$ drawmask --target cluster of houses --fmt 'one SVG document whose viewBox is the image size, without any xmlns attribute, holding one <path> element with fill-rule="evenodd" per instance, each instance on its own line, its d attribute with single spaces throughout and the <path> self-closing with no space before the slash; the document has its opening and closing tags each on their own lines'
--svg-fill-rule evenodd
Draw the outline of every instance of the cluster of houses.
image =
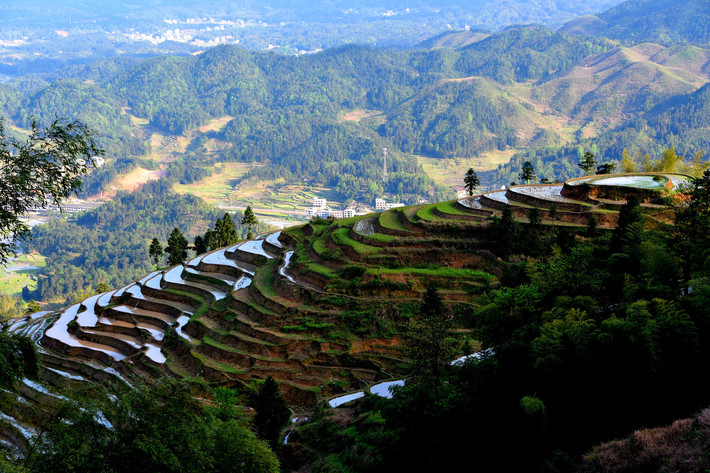
<svg viewBox="0 0 710 473">
<path fill-rule="evenodd" d="M 315 197 L 311 208 L 306 209 L 305 214 L 306 218 L 311 219 L 317 217 L 325 219 L 331 218 L 338 219 L 354 217 L 356 214 L 354 209 L 350 208 L 343 210 L 333 210 L 328 207 L 326 199 L 319 198 Z M 383 199 L 376 199 L 375 204 L 375 211 L 383 211 L 398 207 L 403 207 L 404 203 L 388 203 Z"/>
<path fill-rule="evenodd" d="M 375 208 L 377 211 L 381 211 L 388 210 L 394 208 L 400 207 L 404 207 L 404 203 L 388 203 L 383 199 L 376 199 L 375 202 Z"/>
<path fill-rule="evenodd" d="M 310 218 L 319 217 L 325 219 L 331 218 L 338 219 L 354 217 L 355 215 L 355 210 L 350 208 L 343 210 L 333 210 L 328 208 L 326 199 L 318 198 L 314 198 L 313 203 L 311 208 L 306 209 L 306 218 Z"/>
</svg>

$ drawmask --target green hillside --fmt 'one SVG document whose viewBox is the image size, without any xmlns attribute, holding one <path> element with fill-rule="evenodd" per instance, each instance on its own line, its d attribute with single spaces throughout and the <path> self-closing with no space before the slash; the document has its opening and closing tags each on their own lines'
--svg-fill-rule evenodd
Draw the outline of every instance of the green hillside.
<svg viewBox="0 0 710 473">
<path fill-rule="evenodd" d="M 37 342 L 40 365 L 35 374 L 29 361 L 13 364 L 2 381 L 12 394 L 1 407 L 0 432 L 15 458 L 34 471 L 48 465 L 75 450 L 75 443 L 49 440 L 89 436 L 101 442 L 86 442 L 75 464 L 90 464 L 108 446 L 142 452 L 149 439 L 168 451 L 217 435 L 216 426 L 235 418 L 243 428 L 254 427 L 279 455 L 283 469 L 319 469 L 342 463 L 357 471 L 377 471 L 399 464 L 414 472 L 459 462 L 473 452 L 479 464 L 531 469 L 548 462 L 564 461 L 573 468 L 583 452 L 610 436 L 691 413 L 710 402 L 710 387 L 699 374 L 707 370 L 706 271 L 699 254 L 707 250 L 707 231 L 694 216 L 708 216 L 678 192 L 690 184 L 700 198 L 705 183 L 674 173 L 592 175 L 560 184 L 519 186 L 453 201 L 402 208 L 336 221 L 317 220 L 204 254 L 173 267 L 157 270 L 124 287 L 91 296 L 68 308 L 10 320 L 6 336 L 27 335 Z M 291 427 L 289 445 L 280 444 L 288 413 L 265 435 L 263 390 L 271 377 L 299 417 L 312 416 L 308 423 Z M 380 383 L 406 378 L 406 386 L 391 400 L 378 397 Z M 145 430 L 138 445 L 110 433 L 121 432 L 140 418 Z M 193 428 L 153 440 L 157 432 L 169 432 L 189 405 Z M 143 419 L 156 397 L 176 418 Z M 478 354 L 460 367 L 450 365 L 450 359 L 478 350 Z M 30 452 L 39 428 L 46 434 L 41 452 Z M 74 409 L 68 396 L 79 401 L 91 391 L 93 402 Z M 364 397 L 364 401 L 338 407 L 344 394 Z M 15 349 L 27 360 L 33 350 L 24 345 L 2 344 Z M 164 378 L 202 378 L 207 384 L 192 385 Z M 207 412 L 189 403 L 184 397 L 206 400 Z M 242 402 L 256 409 L 257 415 L 238 414 Z M 349 456 L 353 440 L 366 455 Z M 697 380 L 689 390 L 675 387 L 687 379 Z M 691 252 L 678 251 L 684 241 L 694 241 Z M 180 453 L 171 453 L 181 465 L 191 461 Z M 524 454 L 500 459 L 507 448 Z M 113 386 L 105 404 L 101 386 Z M 47 420 L 46 411 L 54 412 L 58 424 Z M 95 214 L 94 222 L 112 223 Z M 480 428 L 464 435 L 473 422 Z M 88 409 L 89 418 L 74 417 Z M 437 337 L 427 335 L 436 325 Z M 422 331 L 425 314 L 431 317 Z"/>
<path fill-rule="evenodd" d="M 225 175 L 221 186 L 233 188 L 252 177 L 268 183 L 278 176 L 288 180 L 337 190 L 340 200 L 354 199 L 368 202 L 382 193 L 413 203 L 433 194 L 439 198 L 451 197 L 416 164 L 414 153 L 430 158 L 479 159 L 484 163 L 497 163 L 496 153 L 552 146 L 573 146 L 625 125 L 644 115 L 690 95 L 709 81 L 710 54 L 699 47 L 644 45 L 620 47 L 610 41 L 560 33 L 540 27 L 512 28 L 467 44 L 423 50 L 393 52 L 352 45 L 301 57 L 251 52 L 232 46 L 216 47 L 196 56 L 106 61 L 70 69 L 59 75 L 13 81 L 0 89 L 0 103 L 16 132 L 20 134 L 31 116 L 47 121 L 55 115 L 77 117 L 100 131 L 100 145 L 107 149 L 108 163 L 88 177 L 84 191 L 90 196 L 112 188 L 120 188 L 122 178 L 137 168 L 168 174 L 175 182 L 190 184 L 208 177 L 217 162 L 270 163 L 253 168 L 234 180 Z M 393 173 L 387 185 L 382 187 L 380 176 L 382 148 L 387 146 Z M 670 143 L 665 134 L 654 135 L 653 158 Z M 484 174 L 485 185 L 499 184 Z M 562 173 L 549 178 L 571 177 Z M 221 202 L 237 197 L 224 195 Z"/>
</svg>

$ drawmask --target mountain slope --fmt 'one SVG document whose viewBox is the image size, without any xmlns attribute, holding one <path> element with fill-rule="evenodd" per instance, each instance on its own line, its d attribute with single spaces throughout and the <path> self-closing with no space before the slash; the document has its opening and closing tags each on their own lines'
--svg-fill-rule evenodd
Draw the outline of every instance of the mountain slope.
<svg viewBox="0 0 710 473">
<path fill-rule="evenodd" d="M 616 39 L 628 44 L 637 44 L 645 42 L 653 42 L 665 45 L 684 43 L 696 45 L 710 45 L 710 7 L 706 0 L 628 0 L 595 16 L 580 17 L 567 23 L 559 30 L 568 33 L 580 33 Z"/>
</svg>

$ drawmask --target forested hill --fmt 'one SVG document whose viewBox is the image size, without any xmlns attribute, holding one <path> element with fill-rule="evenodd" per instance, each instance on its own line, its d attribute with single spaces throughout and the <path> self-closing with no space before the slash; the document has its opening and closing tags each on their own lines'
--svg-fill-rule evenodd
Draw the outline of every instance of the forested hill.
<svg viewBox="0 0 710 473">
<path fill-rule="evenodd" d="M 108 150 L 109 163 L 87 179 L 86 190 L 92 194 L 101 191 L 113 178 L 136 167 L 166 171 L 175 179 L 189 183 L 206 175 L 217 161 L 269 162 L 243 177 L 270 178 L 276 176 L 337 189 L 344 199 L 370 200 L 388 193 L 412 204 L 421 197 L 443 199 L 448 193 L 427 177 L 417 155 L 439 158 L 480 158 L 483 163 L 488 152 L 570 146 L 623 126 L 679 99 L 694 100 L 692 94 L 710 80 L 710 51 L 690 46 L 641 45 L 627 48 L 605 39 L 555 32 L 542 27 L 519 27 L 461 44 L 457 47 L 392 52 L 360 46 L 348 46 L 300 57 L 251 52 L 232 46 L 216 47 L 196 56 L 108 61 L 70 69 L 60 78 L 25 78 L 0 87 L 0 106 L 15 126 L 24 126 L 31 115 L 48 122 L 56 115 L 80 119 L 100 131 L 100 144 Z M 185 145 L 185 151 L 156 157 L 150 137 L 155 131 Z M 382 147 L 389 149 L 390 179 L 386 184 L 381 181 Z M 665 135 L 660 134 L 651 152 L 669 145 Z M 220 119 L 225 125 L 214 129 L 205 125 Z"/>
<path fill-rule="evenodd" d="M 710 6 L 706 0 L 628 0 L 596 16 L 592 15 L 582 17 L 569 21 L 560 29 L 565 32 L 591 34 L 619 40 L 629 44 L 637 44 L 645 42 L 652 42 L 666 45 L 684 43 L 703 46 L 710 44 Z"/>
</svg>

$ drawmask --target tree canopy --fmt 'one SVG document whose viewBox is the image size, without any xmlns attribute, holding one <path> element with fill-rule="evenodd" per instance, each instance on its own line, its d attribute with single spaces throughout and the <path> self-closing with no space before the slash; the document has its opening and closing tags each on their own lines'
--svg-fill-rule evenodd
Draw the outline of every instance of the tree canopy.
<svg viewBox="0 0 710 473">
<path fill-rule="evenodd" d="M 3 120 L 0 117 L 0 235 L 9 240 L 0 242 L 0 265 L 7 263 L 8 257 L 14 254 L 14 241 L 31 238 L 30 228 L 18 218 L 27 212 L 36 209 L 45 209 L 50 205 L 60 205 L 63 199 L 76 192 L 81 188 L 81 177 L 95 164 L 94 158 L 104 153 L 94 142 L 95 132 L 79 121 L 67 122 L 57 119 L 46 128 L 40 128 L 37 122 L 33 121 L 30 135 L 25 141 L 6 136 Z"/>
<path fill-rule="evenodd" d="M 187 248 L 188 242 L 178 227 L 175 227 L 170 234 L 165 251 L 168 255 L 168 264 L 172 266 L 182 263 L 187 257 Z"/>
</svg>

